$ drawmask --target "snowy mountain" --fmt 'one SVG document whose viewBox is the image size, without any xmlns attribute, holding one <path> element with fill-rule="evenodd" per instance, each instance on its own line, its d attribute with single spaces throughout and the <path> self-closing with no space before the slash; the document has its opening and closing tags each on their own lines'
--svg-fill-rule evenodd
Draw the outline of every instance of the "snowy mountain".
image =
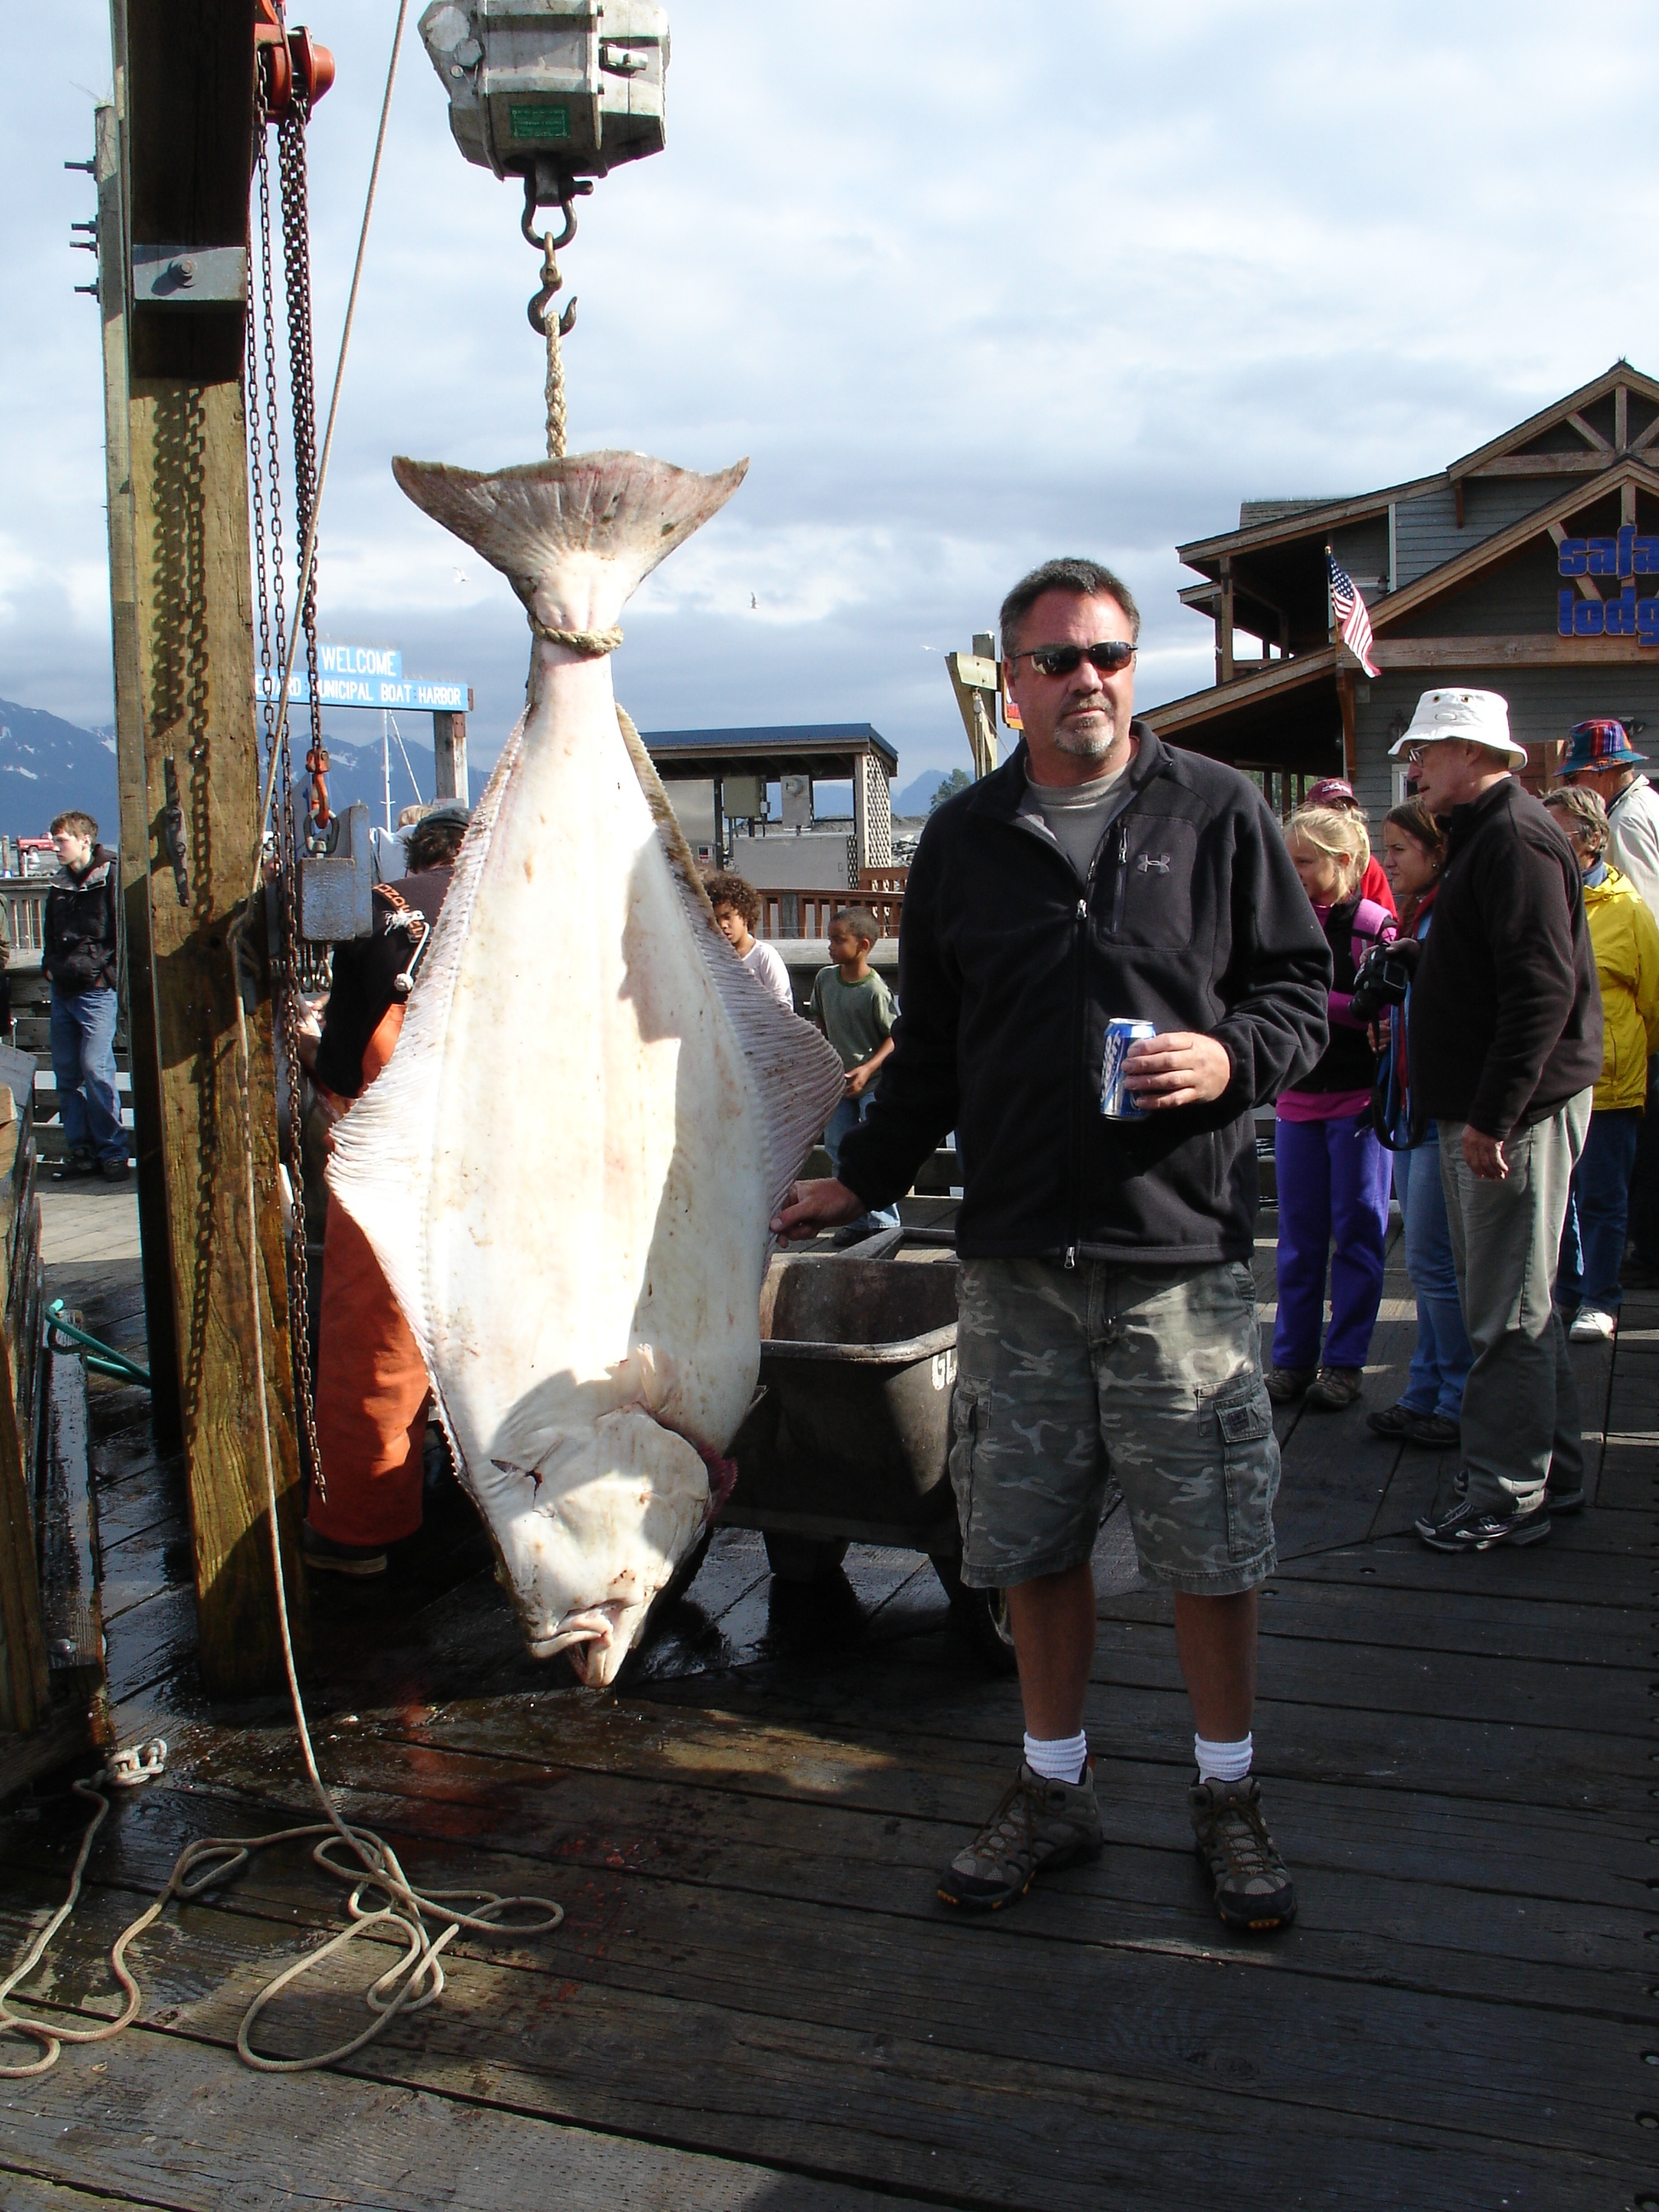
<svg viewBox="0 0 1659 2212">
<path fill-rule="evenodd" d="M 43 711 L 0 698 L 0 832 L 13 837 L 46 836 L 53 815 L 73 807 L 86 811 L 98 821 L 104 841 L 113 843 L 119 831 L 114 737 L 112 732 L 86 730 Z"/>
</svg>

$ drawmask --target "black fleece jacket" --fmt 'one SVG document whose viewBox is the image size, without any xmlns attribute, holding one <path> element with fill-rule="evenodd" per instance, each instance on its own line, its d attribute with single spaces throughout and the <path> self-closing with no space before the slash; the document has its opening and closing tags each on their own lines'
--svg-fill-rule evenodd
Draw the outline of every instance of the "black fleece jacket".
<svg viewBox="0 0 1659 2212">
<path fill-rule="evenodd" d="M 116 989 L 119 979 L 118 899 L 118 862 L 116 852 L 100 844 L 94 847 L 87 867 L 78 875 L 60 866 L 46 892 L 43 925 L 43 966 L 55 989 L 73 995 L 94 989 Z"/>
<path fill-rule="evenodd" d="M 1545 1118 L 1599 1078 L 1604 1044 L 1601 1006 L 1580 878 L 1571 848 L 1547 811 L 1510 777 L 1452 814 L 1443 875 L 1409 1000 L 1409 1049 L 1414 1087 L 1431 1118 L 1467 1122 L 1496 1140 Z"/>
<path fill-rule="evenodd" d="M 957 1243 L 964 1256 L 1085 1257 L 1174 1266 L 1249 1257 L 1257 1199 L 1252 1109 L 1316 1063 L 1325 1044 L 1331 957 L 1273 818 L 1249 781 L 1231 768 L 1168 747 L 1138 722 L 1139 750 L 1085 885 L 1026 798 L 1026 750 L 930 818 L 908 879 L 901 929 L 896 1044 L 866 1120 L 842 1142 L 841 1177 L 872 1206 L 896 1200 L 931 1150 L 954 1128 L 964 1175 Z M 1229 1050 L 1234 1075 L 1219 1100 L 1127 1121 L 1104 1119 L 1098 1109 L 1105 1023 L 1123 1017 L 1215 1036 Z"/>
</svg>

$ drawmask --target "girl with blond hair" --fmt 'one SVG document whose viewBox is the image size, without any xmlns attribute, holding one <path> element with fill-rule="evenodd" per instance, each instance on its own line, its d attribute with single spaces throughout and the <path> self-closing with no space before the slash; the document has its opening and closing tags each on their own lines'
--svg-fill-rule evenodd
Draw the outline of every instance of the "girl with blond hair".
<svg viewBox="0 0 1659 2212">
<path fill-rule="evenodd" d="M 1373 1129 L 1370 1111 L 1376 1061 L 1365 1028 L 1349 1012 L 1357 965 L 1372 946 L 1395 935 L 1395 918 L 1359 889 L 1371 853 L 1364 820 L 1352 811 L 1309 805 L 1294 814 L 1285 833 L 1291 856 L 1331 949 L 1334 973 L 1328 1003 L 1329 1042 L 1316 1067 L 1276 1102 L 1275 1160 L 1279 1207 L 1278 1309 L 1267 1389 L 1277 1403 L 1301 1398 L 1318 1411 L 1335 1411 L 1356 1403 L 1382 1293 L 1390 1181 L 1389 1161 Z M 1324 1328 L 1328 1257 L 1331 1313 Z"/>
</svg>

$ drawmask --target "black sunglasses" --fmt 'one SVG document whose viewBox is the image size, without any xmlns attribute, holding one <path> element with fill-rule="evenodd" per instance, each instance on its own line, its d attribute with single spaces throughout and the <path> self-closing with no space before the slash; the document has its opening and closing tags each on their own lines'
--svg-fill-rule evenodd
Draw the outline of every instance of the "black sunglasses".
<svg viewBox="0 0 1659 2212">
<path fill-rule="evenodd" d="M 1008 654 L 1006 658 L 1012 663 L 1028 657 L 1040 673 L 1049 678 L 1064 677 L 1076 671 L 1085 657 L 1095 669 L 1103 674 L 1118 672 L 1127 666 L 1136 653 L 1135 645 L 1122 640 L 1108 640 L 1086 647 L 1072 644 L 1046 646 Z"/>
</svg>

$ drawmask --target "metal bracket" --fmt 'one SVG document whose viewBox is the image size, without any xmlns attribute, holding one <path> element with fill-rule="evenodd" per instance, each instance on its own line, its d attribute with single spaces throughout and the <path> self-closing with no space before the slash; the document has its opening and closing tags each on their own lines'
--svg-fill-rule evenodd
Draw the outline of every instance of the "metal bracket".
<svg viewBox="0 0 1659 2212">
<path fill-rule="evenodd" d="M 373 931 L 373 890 L 374 878 L 368 806 L 358 801 L 337 817 L 339 832 L 328 855 L 301 854 L 297 859 L 301 935 L 309 942 L 337 942 L 370 936 Z"/>
<path fill-rule="evenodd" d="M 247 291 L 247 254 L 242 246 L 135 243 L 132 251 L 132 300 L 134 306 L 220 306 L 245 303 Z"/>
<path fill-rule="evenodd" d="M 162 851 L 173 871 L 179 907 L 188 907 L 190 896 L 184 814 L 173 756 L 165 756 L 163 762 L 165 803 L 161 819 L 160 839 Z"/>
</svg>

